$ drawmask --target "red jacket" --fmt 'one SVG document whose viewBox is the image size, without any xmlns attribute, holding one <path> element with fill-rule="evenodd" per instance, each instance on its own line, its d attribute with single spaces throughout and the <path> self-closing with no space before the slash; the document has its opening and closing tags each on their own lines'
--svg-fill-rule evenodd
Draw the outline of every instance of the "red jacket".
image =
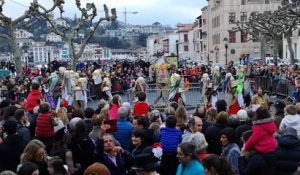
<svg viewBox="0 0 300 175">
<path fill-rule="evenodd" d="M 40 105 L 39 101 L 42 99 L 43 99 L 43 97 L 42 93 L 38 90 L 32 89 L 32 90 L 29 94 L 27 98 L 26 109 L 28 112 L 32 112 L 35 107 Z"/>
<path fill-rule="evenodd" d="M 53 137 L 55 133 L 54 132 L 54 128 L 51 124 L 51 113 L 40 113 L 38 116 L 37 121 L 36 132 L 36 136 L 39 137 L 46 138 Z"/>
<path fill-rule="evenodd" d="M 277 128 L 274 121 L 273 121 L 265 123 L 252 125 L 252 129 L 253 133 L 250 137 L 245 144 L 245 148 L 244 146 L 245 151 L 253 150 L 254 149 L 259 152 L 265 153 L 269 153 L 275 151 L 277 144 L 277 142 L 274 136 L 275 131 L 276 133 Z"/>
<path fill-rule="evenodd" d="M 136 116 L 144 116 L 148 117 L 148 115 L 149 105 L 145 102 L 136 102 L 138 103 L 134 104 L 133 111 L 133 115 Z"/>
</svg>

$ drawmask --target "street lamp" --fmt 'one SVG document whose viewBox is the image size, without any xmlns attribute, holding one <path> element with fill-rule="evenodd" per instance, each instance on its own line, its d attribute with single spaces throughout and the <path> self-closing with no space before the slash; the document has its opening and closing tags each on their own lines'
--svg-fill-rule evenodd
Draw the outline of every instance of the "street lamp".
<svg viewBox="0 0 300 175">
<path fill-rule="evenodd" d="M 48 68 L 50 74 L 51 72 L 51 62 L 50 57 L 51 43 L 48 41 L 46 41 L 45 46 L 47 52 L 48 64 Z"/>
<path fill-rule="evenodd" d="M 229 41 L 227 37 L 226 36 L 223 40 L 225 48 L 225 62 L 227 67 L 227 62 L 228 52 L 227 54 L 228 49 Z"/>
<path fill-rule="evenodd" d="M 26 75 L 28 75 L 28 51 L 26 50 L 24 51 L 24 55 L 25 67 Z"/>
</svg>

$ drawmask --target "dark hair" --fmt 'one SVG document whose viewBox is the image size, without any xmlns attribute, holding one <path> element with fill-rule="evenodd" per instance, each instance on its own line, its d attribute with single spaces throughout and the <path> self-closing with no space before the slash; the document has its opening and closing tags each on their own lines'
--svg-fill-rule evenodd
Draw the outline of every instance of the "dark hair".
<svg viewBox="0 0 300 175">
<path fill-rule="evenodd" d="M 196 122 L 194 117 L 193 117 L 189 119 L 188 124 L 189 128 L 191 126 L 195 126 Z"/>
<path fill-rule="evenodd" d="M 229 114 L 226 112 L 222 111 L 218 113 L 216 119 L 216 123 L 223 124 L 223 125 L 227 125 L 228 124 L 228 120 Z"/>
<path fill-rule="evenodd" d="M 69 105 L 67 107 L 66 105 L 67 113 L 72 113 L 73 109 L 73 106 Z"/>
<path fill-rule="evenodd" d="M 79 109 L 75 109 L 72 113 L 72 118 L 78 117 L 82 119 L 84 118 L 84 115 L 83 110 L 78 108 Z"/>
<path fill-rule="evenodd" d="M 197 107 L 194 114 L 192 115 L 200 117 L 201 119 L 206 118 L 206 109 L 204 105 L 201 105 L 197 106 Z M 203 112 L 199 113 L 198 111 L 201 107 L 203 110 Z"/>
<path fill-rule="evenodd" d="M 210 171 L 214 170 L 216 174 L 221 175 L 233 175 L 233 173 L 230 164 L 223 158 L 216 155 L 210 155 L 203 160 L 203 164 L 204 168 L 208 169 L 208 171 Z"/>
<path fill-rule="evenodd" d="M 38 90 L 40 88 L 40 84 L 36 83 L 32 83 L 31 87 L 33 88 L 31 89 Z"/>
<path fill-rule="evenodd" d="M 20 109 L 19 109 L 15 111 L 14 115 L 17 121 L 18 121 L 24 116 L 26 116 L 25 111 L 26 110 Z"/>
<path fill-rule="evenodd" d="M 271 115 L 268 109 L 264 107 L 260 107 L 256 110 L 255 119 L 255 120 L 259 120 L 269 118 L 271 117 Z"/>
<path fill-rule="evenodd" d="M 179 106 L 179 104 L 177 102 L 173 101 L 171 102 L 170 102 L 169 106 L 173 107 L 175 111 L 176 111 Z"/>
<path fill-rule="evenodd" d="M 225 100 L 218 100 L 216 103 L 217 113 L 218 111 L 218 113 L 223 111 L 227 111 L 227 104 Z"/>
<path fill-rule="evenodd" d="M 18 172 L 17 175 L 31 175 L 34 171 L 38 170 L 38 166 L 34 163 L 30 162 L 25 162 L 27 163 L 22 164 L 22 166 L 20 167 Z"/>
<path fill-rule="evenodd" d="M 50 105 L 47 103 L 41 103 L 39 107 L 39 112 L 42 113 L 46 113 L 50 112 Z"/>
<path fill-rule="evenodd" d="M 78 141 L 83 140 L 87 138 L 88 138 L 88 136 L 86 126 L 84 120 L 79 120 L 76 124 L 73 131 L 72 135 L 72 139 L 74 139 Z"/>
<path fill-rule="evenodd" d="M 65 168 L 64 167 L 64 163 L 61 159 L 57 157 L 55 157 L 51 158 L 48 162 L 48 164 L 52 166 L 54 171 L 54 174 L 65 175 L 67 175 L 67 172 Z"/>
<path fill-rule="evenodd" d="M 177 121 L 176 117 L 170 116 L 168 118 L 167 116 L 166 123 L 166 127 L 169 128 L 175 128 L 176 126 Z"/>
<path fill-rule="evenodd" d="M 249 139 L 253 132 L 252 130 L 248 130 L 244 132 L 243 132 L 241 136 L 241 140 L 242 139 L 245 141 L 243 142 L 247 142 L 248 138 Z"/>
<path fill-rule="evenodd" d="M 146 96 L 147 96 L 145 92 L 139 92 L 138 95 L 138 101 L 145 101 L 146 100 Z"/>
<path fill-rule="evenodd" d="M 7 106 L 9 107 L 5 107 L 3 112 L 3 116 L 4 120 L 7 120 L 9 117 L 14 116 L 15 111 L 18 109 L 16 106 Z"/>
<path fill-rule="evenodd" d="M 219 135 L 222 136 L 220 135 L 225 135 L 227 138 L 230 144 L 231 143 L 237 143 L 237 134 L 234 129 L 230 128 L 226 128 L 222 130 L 221 131 Z"/>
<path fill-rule="evenodd" d="M 95 110 L 93 108 L 89 107 L 87 107 L 84 111 L 84 116 L 87 118 L 92 118 L 94 116 L 95 112 Z"/>
<path fill-rule="evenodd" d="M 140 117 L 136 117 L 137 119 L 137 123 L 138 125 L 142 125 L 144 129 L 147 129 L 149 126 L 150 125 L 149 120 L 147 117 L 141 116 Z"/>
<path fill-rule="evenodd" d="M 180 143 L 179 147 L 183 153 L 183 154 L 187 156 L 190 155 L 193 160 L 198 160 L 195 150 L 195 146 L 191 143 L 190 142 L 186 142 L 181 144 Z"/>
<path fill-rule="evenodd" d="M 147 136 L 146 137 L 146 133 L 145 129 L 134 129 L 132 133 L 132 136 L 141 138 L 142 142 L 142 144 L 146 142 L 143 140 L 145 140 Z"/>
</svg>

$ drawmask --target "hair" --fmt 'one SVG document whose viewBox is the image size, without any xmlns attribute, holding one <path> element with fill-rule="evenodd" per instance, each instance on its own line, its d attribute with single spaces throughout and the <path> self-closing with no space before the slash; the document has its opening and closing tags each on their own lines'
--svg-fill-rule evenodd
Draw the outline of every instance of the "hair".
<svg viewBox="0 0 300 175">
<path fill-rule="evenodd" d="M 67 175 L 68 173 L 66 169 L 64 168 L 64 164 L 63 160 L 62 160 L 58 157 L 54 157 L 52 158 L 48 161 L 48 165 L 52 166 L 54 171 L 54 174 L 59 175 Z"/>
<path fill-rule="evenodd" d="M 255 119 L 255 120 L 259 120 L 269 118 L 271 117 L 271 115 L 268 109 L 264 107 L 259 107 L 256 112 Z"/>
<path fill-rule="evenodd" d="M 187 117 L 186 108 L 185 110 L 184 106 L 180 105 L 177 109 L 175 113 L 175 116 L 177 120 L 177 124 L 179 125 L 184 124 L 187 122 Z"/>
<path fill-rule="evenodd" d="M 149 127 L 149 129 L 152 129 L 153 130 L 153 134 L 157 136 L 159 135 L 160 131 L 161 127 L 160 129 L 160 124 L 157 122 L 152 122 Z"/>
<path fill-rule="evenodd" d="M 8 170 L 4 171 L 3 170 L 0 174 L 1 175 L 17 175 L 15 172 Z"/>
<path fill-rule="evenodd" d="M 17 121 L 20 121 L 23 116 L 26 116 L 25 111 L 24 109 L 19 109 L 15 111 L 14 115 Z"/>
<path fill-rule="evenodd" d="M 37 156 L 36 155 L 37 151 L 41 148 L 46 148 L 44 144 L 40 141 L 36 139 L 32 140 L 26 145 L 26 146 L 21 156 L 21 164 L 23 164 L 27 162 L 35 161 Z M 46 161 L 46 154 L 44 157 Z"/>
<path fill-rule="evenodd" d="M 216 123 L 223 124 L 223 125 L 227 125 L 228 124 L 228 120 L 229 114 L 227 112 L 222 111 L 221 113 L 220 111 L 217 115 L 216 119 Z"/>
<path fill-rule="evenodd" d="M 205 118 L 206 116 L 206 109 L 204 105 L 198 105 L 195 110 L 194 114 L 192 115 L 200 117 L 201 118 Z M 199 109 L 202 109 L 204 111 L 200 113 L 199 113 Z"/>
<path fill-rule="evenodd" d="M 212 122 L 210 123 L 215 123 L 216 121 L 217 114 L 217 110 L 213 108 L 209 108 L 211 109 L 208 109 L 207 114 L 207 121 Z"/>
<path fill-rule="evenodd" d="M 126 107 L 122 107 L 122 105 L 118 110 L 118 114 L 120 119 L 126 119 L 124 118 L 128 117 L 129 112 Z"/>
<path fill-rule="evenodd" d="M 186 143 L 183 143 L 178 146 L 181 150 L 185 156 L 189 156 L 187 155 L 192 156 L 190 157 L 194 160 L 198 160 L 195 149 L 195 147 L 192 143 L 188 142 L 184 142 Z"/>
<path fill-rule="evenodd" d="M 72 118 L 78 117 L 82 119 L 84 119 L 84 113 L 82 109 L 78 108 L 78 109 L 73 110 L 72 114 Z"/>
<path fill-rule="evenodd" d="M 84 171 L 84 175 L 111 175 L 111 174 L 109 170 L 106 166 L 102 164 L 97 162 L 98 163 L 95 163 L 91 165 Z"/>
<path fill-rule="evenodd" d="M 33 172 L 39 169 L 38 165 L 34 164 L 36 163 L 30 162 L 25 162 L 27 163 L 22 163 L 22 166 L 20 167 L 18 172 L 17 175 L 32 175 Z"/>
<path fill-rule="evenodd" d="M 72 133 L 72 139 L 79 141 L 88 138 L 88 135 L 86 127 L 84 120 L 79 120 L 76 124 L 74 129 Z"/>
<path fill-rule="evenodd" d="M 219 135 L 222 136 L 220 135 L 225 135 L 227 138 L 230 144 L 231 143 L 237 143 L 237 134 L 234 129 L 230 128 L 226 128 L 222 130 L 221 131 Z"/>
<path fill-rule="evenodd" d="M 204 168 L 205 168 L 209 171 L 211 171 L 215 173 L 215 174 L 222 175 L 233 175 L 233 173 L 230 164 L 223 158 L 216 155 L 210 155 L 203 160 L 203 164 Z"/>
<path fill-rule="evenodd" d="M 145 101 L 147 96 L 145 92 L 139 92 L 138 95 L 138 101 Z"/>
<path fill-rule="evenodd" d="M 296 115 L 297 113 L 297 109 L 295 105 L 287 105 L 285 108 L 286 113 L 290 115 Z"/>
<path fill-rule="evenodd" d="M 39 113 L 46 113 L 50 112 L 50 105 L 47 103 L 41 103 L 39 107 Z"/>
<path fill-rule="evenodd" d="M 195 116 L 191 118 L 190 118 L 188 122 L 188 126 L 190 127 L 191 126 L 195 126 L 196 123 Z M 197 115 L 196 117 L 198 117 Z"/>
<path fill-rule="evenodd" d="M 162 117 L 159 111 L 157 110 L 153 110 L 150 112 L 149 121 L 150 119 L 150 123 L 156 122 L 160 119 L 159 118 L 163 119 L 160 117 Z"/>
<path fill-rule="evenodd" d="M 13 105 L 14 106 L 9 106 L 4 108 L 3 115 L 4 120 L 7 120 L 9 117 L 14 116 L 15 111 L 19 109 L 17 107 Z"/>
<path fill-rule="evenodd" d="M 251 135 L 252 135 L 253 131 L 252 130 L 248 130 L 244 132 L 243 132 L 241 136 L 241 139 L 245 142 L 247 142 Z"/>
<path fill-rule="evenodd" d="M 173 107 L 175 111 L 178 109 L 179 105 L 177 102 L 173 101 L 171 102 L 170 102 L 169 106 Z"/>
<path fill-rule="evenodd" d="M 258 90 L 261 89 L 262 89 L 262 95 L 264 95 L 265 91 L 264 93 L 264 88 L 262 86 L 258 86 L 255 92 L 257 94 L 258 94 Z"/>
<path fill-rule="evenodd" d="M 177 123 L 178 123 L 177 120 L 178 119 L 172 116 L 168 116 L 170 117 L 167 117 L 166 122 L 166 127 L 169 128 L 175 128 Z"/>
<path fill-rule="evenodd" d="M 216 103 L 217 112 L 219 113 L 223 111 L 227 111 L 227 104 L 225 100 L 218 100 Z"/>
<path fill-rule="evenodd" d="M 105 136 L 108 136 L 112 138 L 114 142 L 115 145 L 118 146 L 120 145 L 119 141 L 113 136 L 114 135 L 110 133 L 106 133 L 103 135 L 103 139 Z"/>
<path fill-rule="evenodd" d="M 32 83 L 31 87 L 33 88 L 31 89 L 38 90 L 40 88 L 40 84 L 36 83 Z"/>
<path fill-rule="evenodd" d="M 105 105 L 107 104 L 105 100 L 101 99 L 98 103 L 98 107 L 100 110 L 101 113 L 101 109 L 104 108 Z"/>
<path fill-rule="evenodd" d="M 66 125 L 69 121 L 69 119 L 67 115 L 67 108 L 63 107 L 62 107 L 58 109 L 57 113 L 57 117 Z"/>
<path fill-rule="evenodd" d="M 92 118 L 94 116 L 95 112 L 95 110 L 93 108 L 89 107 L 87 107 L 84 111 L 84 116 L 87 118 Z"/>
<path fill-rule="evenodd" d="M 169 106 L 164 109 L 164 113 L 165 113 L 167 117 L 170 116 L 174 116 L 175 114 L 175 109 L 173 107 Z"/>
<path fill-rule="evenodd" d="M 144 129 L 134 129 L 132 133 L 132 136 L 141 138 L 141 140 L 144 140 L 146 137 L 146 133 Z"/>
<path fill-rule="evenodd" d="M 114 95 L 110 103 L 110 107 L 114 104 L 118 105 L 119 107 L 121 105 L 122 101 L 122 99 L 120 95 Z"/>
<path fill-rule="evenodd" d="M 147 117 L 141 116 L 140 117 L 136 117 L 137 119 L 137 123 L 138 125 L 142 125 L 144 129 L 147 129 L 149 126 L 150 125 L 149 120 Z"/>
</svg>

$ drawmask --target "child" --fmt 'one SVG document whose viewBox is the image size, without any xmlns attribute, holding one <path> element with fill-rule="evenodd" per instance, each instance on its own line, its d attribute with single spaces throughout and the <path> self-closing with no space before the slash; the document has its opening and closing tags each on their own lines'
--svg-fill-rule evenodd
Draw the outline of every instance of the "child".
<svg viewBox="0 0 300 175">
<path fill-rule="evenodd" d="M 275 132 L 276 132 L 277 128 L 274 121 L 274 117 L 273 119 L 267 108 L 263 107 L 259 107 L 256 112 L 256 114 L 254 118 L 252 129 L 253 133 L 244 145 L 243 151 L 244 150 L 245 151 L 256 150 L 257 152 L 266 153 L 270 153 L 275 151 L 277 144 L 276 140 L 274 136 Z"/>
<path fill-rule="evenodd" d="M 134 104 L 133 109 L 133 115 L 136 116 L 143 116 L 148 117 L 149 115 L 149 105 L 145 102 L 146 98 L 146 93 L 144 92 L 139 92 L 138 97 L 138 102 Z"/>
</svg>

